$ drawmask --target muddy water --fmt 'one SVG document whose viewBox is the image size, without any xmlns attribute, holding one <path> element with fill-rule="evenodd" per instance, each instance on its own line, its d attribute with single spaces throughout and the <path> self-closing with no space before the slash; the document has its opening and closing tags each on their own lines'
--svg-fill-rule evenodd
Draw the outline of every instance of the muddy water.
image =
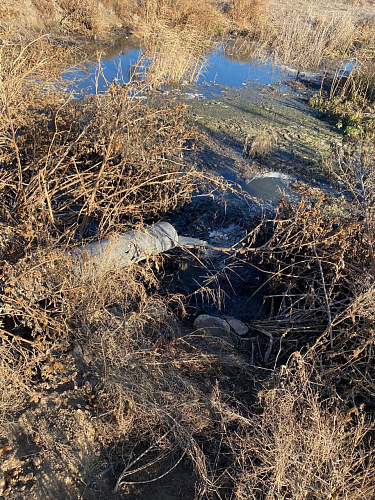
<svg viewBox="0 0 375 500">
<path fill-rule="evenodd" d="M 332 142 L 341 141 L 341 136 L 331 123 L 321 120 L 316 110 L 307 105 L 310 91 L 306 90 L 300 93 L 290 91 L 286 92 L 272 85 L 254 84 L 239 88 L 222 86 L 217 87 L 215 95 L 208 99 L 203 95 L 197 95 L 189 100 L 189 108 L 192 118 L 201 129 L 207 132 L 207 143 L 200 153 L 195 155 L 196 162 L 212 171 L 218 170 L 226 178 L 239 181 L 242 188 L 262 201 L 274 203 L 280 200 L 283 191 L 292 199 L 297 196 L 292 190 L 293 185 L 303 182 L 317 188 L 329 189 L 322 168 L 322 159 L 329 154 Z"/>
</svg>

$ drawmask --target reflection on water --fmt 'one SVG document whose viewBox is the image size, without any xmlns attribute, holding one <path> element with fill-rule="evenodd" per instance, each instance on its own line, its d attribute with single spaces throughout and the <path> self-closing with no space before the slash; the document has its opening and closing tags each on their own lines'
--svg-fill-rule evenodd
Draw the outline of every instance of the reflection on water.
<svg viewBox="0 0 375 500">
<path fill-rule="evenodd" d="M 233 51 L 228 58 L 228 49 L 224 50 L 220 47 L 209 56 L 209 64 L 200 79 L 200 83 L 214 83 L 219 85 L 237 87 L 248 85 L 252 83 L 256 83 L 266 85 L 273 84 L 281 81 L 290 75 L 284 70 L 282 70 L 269 61 L 265 61 L 258 57 L 252 57 L 250 61 L 237 60 Z"/>
<path fill-rule="evenodd" d="M 112 44 L 107 46 L 99 45 L 94 45 L 88 48 L 90 55 L 87 61 L 74 68 L 67 71 L 64 76 L 68 80 L 74 80 L 76 89 L 81 92 L 90 94 L 96 92 L 102 93 L 113 82 L 125 82 L 129 80 L 129 70 L 139 58 L 142 52 L 136 39 L 129 38 L 114 39 Z M 100 55 L 100 64 L 97 62 Z"/>
<path fill-rule="evenodd" d="M 254 56 L 255 48 L 249 44 L 241 47 L 230 41 L 224 45 L 220 45 L 208 56 L 208 64 L 198 79 L 198 84 L 211 85 L 219 85 L 237 87 L 245 86 L 254 83 L 267 85 L 281 81 L 291 75 L 269 62 Z M 83 64 L 73 70 L 69 70 L 64 76 L 68 79 L 75 79 L 78 90 L 88 93 L 94 93 L 97 85 L 97 92 L 102 92 L 114 81 L 125 82 L 129 80 L 130 71 L 143 52 L 137 40 L 130 38 L 116 40 L 109 46 L 94 46 L 91 51 L 92 55 L 91 61 Z M 100 71 L 96 56 L 102 51 Z"/>
<path fill-rule="evenodd" d="M 223 168 L 220 173 L 226 181 L 232 182 L 238 185 L 243 191 L 258 201 L 261 205 L 269 208 L 274 207 L 283 199 L 291 203 L 295 203 L 300 200 L 300 196 L 292 190 L 292 185 L 297 179 L 295 175 L 284 174 L 280 172 L 268 172 L 260 173 L 247 180 L 240 179 L 235 172 L 224 169 Z M 227 196 L 232 197 L 238 196 L 227 192 Z"/>
</svg>

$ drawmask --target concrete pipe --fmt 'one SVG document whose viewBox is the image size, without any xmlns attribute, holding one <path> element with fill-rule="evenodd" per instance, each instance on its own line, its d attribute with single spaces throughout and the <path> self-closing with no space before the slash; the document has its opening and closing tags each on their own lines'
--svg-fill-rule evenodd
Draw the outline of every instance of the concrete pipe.
<svg viewBox="0 0 375 500">
<path fill-rule="evenodd" d="M 176 230 L 169 222 L 161 222 L 154 225 L 145 227 L 141 229 L 132 231 L 99 241 L 88 244 L 71 252 L 74 274 L 79 275 L 81 278 L 88 279 L 100 276 L 108 272 L 119 270 L 132 264 L 146 259 L 147 257 L 161 253 L 179 245 L 179 238 Z"/>
</svg>

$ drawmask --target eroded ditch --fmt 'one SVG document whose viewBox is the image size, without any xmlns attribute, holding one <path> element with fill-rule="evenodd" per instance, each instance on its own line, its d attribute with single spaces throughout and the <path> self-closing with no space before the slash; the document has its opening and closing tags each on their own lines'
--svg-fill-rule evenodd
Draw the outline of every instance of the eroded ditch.
<svg viewBox="0 0 375 500">
<path fill-rule="evenodd" d="M 255 217 L 272 217 L 275 206 L 283 199 L 294 205 L 306 194 L 315 200 L 322 196 L 327 197 L 327 206 L 334 207 L 341 195 L 330 186 L 321 162 L 330 152 L 331 144 L 341 140 L 340 135 L 333 125 L 321 119 L 317 111 L 309 106 L 308 99 L 316 90 L 316 74 L 312 80 L 313 88 L 295 81 L 296 73 L 284 67 L 279 68 L 255 58 L 250 62 L 239 61 L 234 51 L 224 51 L 221 45 L 209 57 L 209 64 L 195 85 L 186 85 L 176 89 L 168 88 L 161 92 L 160 97 L 167 96 L 187 103 L 190 120 L 203 133 L 195 150 L 187 152 L 183 161 L 195 165 L 201 170 L 219 178 L 233 186 L 224 196 L 220 193 L 205 196 L 201 194 L 184 210 L 166 217 L 182 234 L 203 239 L 215 247 L 231 248 L 244 238 Z M 193 258 L 192 254 L 170 259 L 164 283 L 168 291 L 180 293 L 191 297 L 196 310 L 219 314 L 225 312 L 239 316 L 246 320 L 253 318 L 261 309 L 261 296 L 249 298 L 262 280 L 261 273 L 242 265 L 239 278 L 229 254 L 204 250 Z M 102 76 L 93 62 L 87 65 L 78 84 L 79 90 L 91 93 L 95 87 L 100 94 L 112 80 L 120 83 L 129 76 L 130 69 L 141 53 L 136 41 L 130 39 L 115 44 L 107 50 L 101 64 Z M 222 294 L 217 303 L 199 296 L 199 289 L 220 289 Z"/>
<path fill-rule="evenodd" d="M 210 85 L 170 92 L 178 98 L 188 100 L 191 122 L 196 124 L 206 135 L 201 137 L 198 150 L 186 153 L 184 160 L 241 188 L 245 194 L 228 192 L 199 193 L 189 205 L 175 213 L 169 213 L 166 218 L 175 224 L 179 233 L 205 239 L 213 247 L 228 249 L 239 243 L 262 215 L 272 220 L 275 205 L 284 191 L 289 202 L 295 203 L 304 191 L 310 189 L 310 195 L 318 198 L 321 193 L 335 201 L 338 194 L 329 190 L 319 159 L 329 152 L 330 143 L 340 137 L 330 124 L 323 122 L 307 104 L 308 88 L 296 93 L 276 86 L 249 82 L 240 88 Z M 122 456 L 123 450 L 112 450 L 99 459 L 100 449 L 90 415 L 97 410 L 95 399 L 101 391 L 96 370 L 97 346 L 89 355 L 78 343 L 69 357 L 69 392 L 63 385 L 60 389 L 58 376 L 45 375 L 47 382 L 39 385 L 40 395 L 36 396 L 38 406 L 25 413 L 22 422 L 26 441 L 39 426 L 38 418 L 45 418 L 47 411 L 51 421 L 63 417 L 69 430 L 68 436 L 73 435 L 71 427 L 88 431 L 74 449 L 85 450 L 84 460 L 95 465 L 91 471 L 87 466 L 76 479 L 76 471 L 82 467 L 81 454 L 75 459 L 71 471 L 64 471 L 65 447 L 59 449 L 58 459 L 46 457 L 42 460 L 36 435 L 26 463 L 32 477 L 41 477 L 37 498 L 42 498 L 44 490 L 56 491 L 56 497 L 65 498 L 73 482 L 77 491 L 84 488 L 86 498 L 97 498 L 105 483 L 107 497 L 116 498 L 113 487 L 122 470 L 113 456 Z M 202 313 L 232 317 L 250 322 L 268 309 L 263 306 L 263 291 L 256 292 L 265 280 L 263 269 L 232 258 L 231 251 L 226 252 L 213 249 L 189 249 L 170 252 L 165 258 L 163 283 L 166 293 L 179 293 L 188 298 L 188 322 L 179 324 L 178 336 L 189 339 L 191 346 L 208 358 L 229 348 L 207 336 L 192 333 L 195 316 Z M 248 371 L 249 364 L 269 369 L 275 360 L 270 354 L 272 345 L 267 337 L 253 334 L 247 345 L 244 339 L 229 352 L 227 363 L 212 369 L 212 374 L 199 372 L 199 379 L 210 377 L 212 384 L 220 380 L 220 386 L 243 401 L 250 401 L 255 395 Z M 164 498 L 173 486 L 172 499 L 179 496 L 181 478 L 186 477 L 185 493 L 192 499 L 192 488 L 195 478 L 190 466 L 185 463 L 150 491 L 147 487 L 138 491 L 129 485 L 128 498 Z M 114 307 L 108 312 L 111 317 L 111 327 L 123 334 L 123 327 Z M 239 352 L 245 353 L 247 363 L 236 368 L 234 363 Z M 283 357 L 298 347 L 293 338 L 282 351 Z M 102 320 L 99 316 L 92 321 L 91 337 Z M 266 145 L 252 148 L 257 138 L 265 137 Z M 67 446 L 68 439 L 59 433 L 55 440 Z M 154 358 L 150 364 L 150 374 L 154 376 Z M 164 364 L 171 367 L 176 360 L 172 358 Z M 51 486 L 51 479 L 55 474 L 57 486 Z M 157 300 L 151 316 L 158 313 Z M 47 463 L 54 464 L 53 471 L 47 470 Z M 43 473 L 35 473 L 42 465 Z M 215 302 L 210 291 L 216 293 Z M 21 489 L 17 498 L 23 498 Z"/>
</svg>

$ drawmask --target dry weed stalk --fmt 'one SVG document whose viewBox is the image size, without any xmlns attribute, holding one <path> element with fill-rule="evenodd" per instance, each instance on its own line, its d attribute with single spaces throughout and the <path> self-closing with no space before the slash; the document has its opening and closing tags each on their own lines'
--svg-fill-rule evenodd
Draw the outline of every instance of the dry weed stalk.
<svg viewBox="0 0 375 500">
<path fill-rule="evenodd" d="M 293 65 L 299 68 L 316 68 L 327 57 L 339 52 L 344 52 L 350 48 L 356 36 L 357 22 L 355 12 L 349 9 L 342 11 L 329 8 L 325 3 L 317 1 L 296 9 L 291 7 L 289 3 L 275 5 L 270 10 L 271 24 L 273 33 L 269 31 L 264 33 L 265 37 L 270 36 L 270 40 L 264 42 L 274 47 L 274 56 L 277 61 Z"/>
<path fill-rule="evenodd" d="M 322 498 L 353 499 L 369 498 L 375 494 L 374 472 L 375 462 L 374 451 L 367 445 L 368 434 L 372 426 L 367 422 L 362 408 L 349 408 L 339 404 L 335 396 L 331 399 L 325 391 L 317 370 L 296 353 L 259 395 L 258 412 L 246 417 L 237 412 L 222 408 L 223 424 L 224 429 L 236 422 L 238 426 L 237 433 L 228 436 L 232 446 L 233 454 L 237 459 L 237 477 L 235 488 L 235 499 L 284 499 L 288 498 L 298 500 L 309 498 L 318 500 Z"/>
</svg>

